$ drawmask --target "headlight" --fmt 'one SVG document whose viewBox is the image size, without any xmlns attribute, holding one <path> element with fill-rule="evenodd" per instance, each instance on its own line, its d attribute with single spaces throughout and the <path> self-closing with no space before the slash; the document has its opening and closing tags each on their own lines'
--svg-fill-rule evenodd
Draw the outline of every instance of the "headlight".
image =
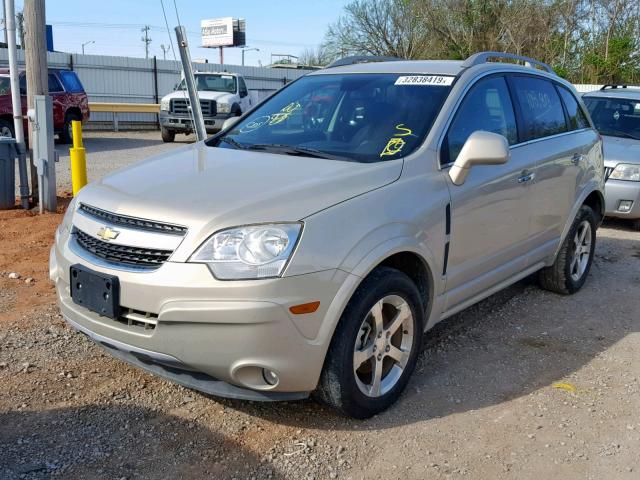
<svg viewBox="0 0 640 480">
<path fill-rule="evenodd" d="M 168 111 L 170 108 L 170 99 L 165 99 L 163 98 L 160 103 L 160 110 L 164 111 Z"/>
<path fill-rule="evenodd" d="M 613 171 L 609 177 L 609 179 L 621 180 L 632 181 L 640 181 L 640 165 L 628 164 L 618 164 Z"/>
<path fill-rule="evenodd" d="M 250 225 L 223 230 L 212 235 L 192 256 L 189 261 L 199 263 L 206 263 L 216 278 L 224 280 L 256 279 L 261 278 L 277 277 L 281 275 L 291 255 L 299 237 L 302 227 L 301 223 Z"/>
<path fill-rule="evenodd" d="M 231 109 L 231 105 L 228 103 L 217 103 L 217 113 L 224 113 L 222 114 L 230 113 Z"/>
</svg>

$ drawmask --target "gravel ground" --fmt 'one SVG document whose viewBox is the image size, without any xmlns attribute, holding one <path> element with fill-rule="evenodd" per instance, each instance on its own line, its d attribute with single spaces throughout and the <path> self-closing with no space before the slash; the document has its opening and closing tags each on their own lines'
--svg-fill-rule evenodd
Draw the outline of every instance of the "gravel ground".
<svg viewBox="0 0 640 480">
<path fill-rule="evenodd" d="M 156 154 L 162 153 L 195 141 L 195 136 L 177 135 L 175 143 L 165 143 L 161 140 L 159 131 L 126 131 L 120 132 L 84 131 L 83 140 L 86 151 L 88 180 L 92 181 L 100 178 L 109 172 Z M 69 159 L 69 145 L 55 144 L 59 157 L 59 162 L 56 167 L 56 182 L 60 191 L 71 191 L 71 179 Z M 16 195 L 19 195 L 18 172 L 16 167 Z"/>
<path fill-rule="evenodd" d="M 387 412 L 362 422 L 344 418 L 313 401 L 263 404 L 216 399 L 172 384 L 113 359 L 84 336 L 68 328 L 58 312 L 52 288 L 47 279 L 47 250 L 67 199 L 61 201 L 60 213 L 36 216 L 20 211 L 0 212 L 0 389 L 0 479 L 162 479 L 166 478 L 267 479 L 573 479 L 639 479 L 640 466 L 640 235 L 621 223 L 608 222 L 599 232 L 594 266 L 583 290 L 570 298 L 543 292 L 529 278 L 458 314 L 427 333 L 416 371 L 402 399 Z M 121 158 L 133 160 L 170 146 L 149 143 L 133 152 L 123 151 Z M 112 157 L 104 150 L 101 161 Z"/>
</svg>

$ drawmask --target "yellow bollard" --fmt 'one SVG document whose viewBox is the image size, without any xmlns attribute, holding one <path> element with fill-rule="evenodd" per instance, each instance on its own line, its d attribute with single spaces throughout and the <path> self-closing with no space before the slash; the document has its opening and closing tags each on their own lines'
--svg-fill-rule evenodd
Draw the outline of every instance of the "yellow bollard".
<svg viewBox="0 0 640 480">
<path fill-rule="evenodd" d="M 82 121 L 72 120 L 73 147 L 70 148 L 70 161 L 73 196 L 77 195 L 78 191 L 87 184 L 86 154 L 82 139 Z"/>
</svg>

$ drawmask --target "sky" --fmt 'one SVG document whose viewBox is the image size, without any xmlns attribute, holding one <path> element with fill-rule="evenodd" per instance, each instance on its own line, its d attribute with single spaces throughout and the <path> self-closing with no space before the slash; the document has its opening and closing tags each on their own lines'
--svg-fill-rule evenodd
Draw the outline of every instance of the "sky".
<svg viewBox="0 0 640 480">
<path fill-rule="evenodd" d="M 288 54 L 297 55 L 307 48 L 314 48 L 321 42 L 328 25 L 336 20 L 349 0 L 225 0 L 174 0 L 181 23 L 186 27 L 192 59 L 208 59 L 212 64 L 219 61 L 219 49 L 200 48 L 200 20 L 223 17 L 245 18 L 247 26 L 247 45 L 260 51 L 245 51 L 245 65 L 271 64 L 271 54 Z M 46 11 L 47 23 L 53 26 L 54 50 L 81 54 L 83 42 L 94 42 L 84 46 L 86 54 L 144 57 L 145 52 L 141 29 L 145 24 L 150 26 L 149 36 L 152 40 L 149 49 L 149 55 L 163 59 L 162 45 L 169 46 L 171 42 L 166 28 L 160 0 L 46 0 Z M 173 29 L 178 23 L 173 0 L 163 0 L 172 39 L 175 47 L 175 34 Z M 240 65 L 241 61 L 240 48 L 224 48 L 224 63 Z M 23 9 L 23 0 L 15 0 L 16 13 Z M 173 59 L 173 51 L 167 51 L 167 59 Z M 179 54 L 176 50 L 175 55 L 179 60 Z"/>
</svg>

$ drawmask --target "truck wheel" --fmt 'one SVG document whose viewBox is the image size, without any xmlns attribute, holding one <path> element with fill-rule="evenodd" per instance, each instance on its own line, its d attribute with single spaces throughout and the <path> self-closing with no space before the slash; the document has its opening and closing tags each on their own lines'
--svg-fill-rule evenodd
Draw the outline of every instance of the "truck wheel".
<svg viewBox="0 0 640 480">
<path fill-rule="evenodd" d="M 12 123 L 6 120 L 2 119 L 0 119 L 0 136 L 5 137 L 15 138 L 14 127 Z"/>
<path fill-rule="evenodd" d="M 62 144 L 70 144 L 73 142 L 72 123 L 73 120 L 80 120 L 77 115 L 72 113 L 67 113 L 65 117 L 62 130 L 59 135 L 59 142 Z"/>
<path fill-rule="evenodd" d="M 170 142 L 174 142 L 176 133 L 172 130 L 167 129 L 163 127 L 161 127 L 161 135 L 163 142 L 170 143 Z"/>
<path fill-rule="evenodd" d="M 350 300 L 336 328 L 321 375 L 317 394 L 321 400 L 346 415 L 361 419 L 370 417 L 384 410 L 397 400 L 406 385 L 415 366 L 420 349 L 423 331 L 423 310 L 419 292 L 416 286 L 408 276 L 398 270 L 386 267 L 378 267 L 366 278 Z"/>
<path fill-rule="evenodd" d="M 554 292 L 567 295 L 575 293 L 584 285 L 592 263 L 596 241 L 597 218 L 594 212 L 588 205 L 582 205 L 561 247 L 554 264 L 539 271 L 538 277 L 541 288 Z"/>
</svg>

